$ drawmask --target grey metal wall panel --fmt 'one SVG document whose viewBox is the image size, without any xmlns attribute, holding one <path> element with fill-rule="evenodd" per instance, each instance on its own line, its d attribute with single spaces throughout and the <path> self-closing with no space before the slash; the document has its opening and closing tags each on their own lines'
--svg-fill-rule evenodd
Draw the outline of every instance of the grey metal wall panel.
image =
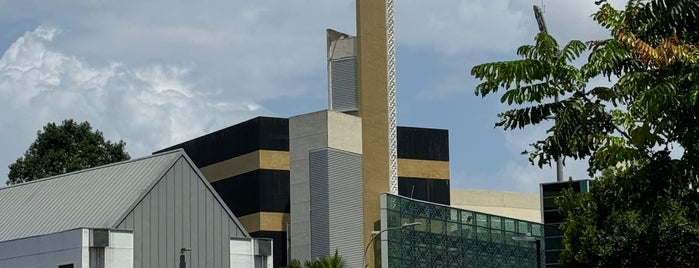
<svg viewBox="0 0 699 268">
<path fill-rule="evenodd" d="M 147 196 L 136 209 L 141 208 L 143 212 L 142 216 L 143 222 L 142 228 L 135 228 L 134 233 L 136 233 L 136 230 L 142 230 L 143 248 L 139 249 L 136 244 L 134 250 L 135 251 L 141 251 L 142 253 L 143 259 L 139 261 L 135 259 L 135 264 L 141 263 L 141 265 L 135 268 L 144 267 L 150 267 L 151 245 L 151 230 L 146 226 L 152 226 L 151 222 L 150 203 L 151 196 Z M 134 254 L 135 257 L 138 254 Z"/>
<path fill-rule="evenodd" d="M 206 245 L 207 267 L 214 267 L 213 264 L 215 256 L 214 255 L 214 247 L 217 245 L 213 245 L 214 238 L 213 235 L 214 224 L 213 219 L 213 214 L 214 210 L 213 203 L 213 197 L 207 195 L 205 199 L 206 199 L 206 228 L 205 226 L 206 234 Z"/>
<path fill-rule="evenodd" d="M 117 228 L 119 229 L 132 230 L 133 226 L 133 220 L 134 222 L 133 215 L 134 214 L 131 214 L 126 218 L 119 224 Z"/>
<path fill-rule="evenodd" d="M 199 218 L 197 220 L 197 242 L 199 251 L 206 251 L 206 211 L 206 202 L 205 191 L 203 188 L 197 187 L 197 198 Z M 198 267 L 206 267 L 206 254 L 196 254 L 198 259 Z"/>
<path fill-rule="evenodd" d="M 150 259 L 149 267 L 158 267 L 158 263 L 157 263 L 159 251 L 158 230 L 159 223 L 158 218 L 158 201 L 159 191 L 155 187 L 152 191 L 147 197 L 149 199 L 150 215 L 150 226 L 143 226 L 142 228 L 149 229 L 150 241 L 149 255 L 143 255 Z"/>
<path fill-rule="evenodd" d="M 166 223 L 164 229 L 165 229 L 166 245 L 170 248 L 176 247 L 174 240 L 175 237 L 181 237 L 182 233 L 175 233 L 175 226 L 178 221 L 174 219 L 175 209 L 174 207 L 177 200 L 181 200 L 181 193 L 179 194 L 175 192 L 175 187 L 176 174 L 181 172 L 179 168 L 183 165 L 178 165 L 173 168 L 173 172 L 168 173 L 166 183 L 167 192 L 166 193 L 166 215 L 165 219 Z M 167 250 L 166 253 L 167 267 L 176 267 L 175 264 L 176 257 L 175 256 L 176 250 Z M 178 195 L 178 199 L 174 197 Z"/>
<path fill-rule="evenodd" d="M 222 237 L 221 214 L 221 210 L 214 208 L 213 210 L 214 214 L 213 221 L 214 222 L 213 226 L 213 230 L 214 244 L 216 245 L 220 245 L 222 241 Z M 223 256 L 222 247 L 214 247 L 213 251 L 215 255 L 219 256 Z M 222 263 L 221 262 L 221 258 L 214 258 L 214 267 L 220 267 Z"/>
<path fill-rule="evenodd" d="M 171 170 L 165 177 L 156 187 L 154 190 L 158 192 L 157 205 L 157 215 L 158 223 L 156 227 L 157 231 L 157 236 L 156 240 L 158 245 L 158 253 L 156 257 L 158 258 L 158 267 L 165 267 L 167 259 L 167 252 L 170 248 L 166 240 L 167 235 L 166 230 L 168 223 L 166 218 L 167 206 L 166 199 L 167 191 L 166 187 L 168 183 L 173 172 Z"/>
<path fill-rule="evenodd" d="M 143 249 L 144 244 L 143 237 L 144 239 L 142 227 L 135 230 L 132 225 L 131 230 L 133 230 L 134 248 L 138 248 L 139 250 L 133 250 L 134 258 L 134 267 L 144 267 L 142 261 L 135 261 L 143 259 L 143 254 L 144 252 L 140 249 Z M 137 206 L 133 212 L 134 226 L 142 226 L 143 222 L 143 206 Z"/>
<path fill-rule="evenodd" d="M 228 237 L 245 237 L 218 200 L 197 173 L 184 158 L 180 158 L 172 167 L 125 219 L 134 219 L 134 233 L 142 234 L 142 243 L 135 241 L 134 245 L 135 255 L 134 263 L 135 267 L 176 267 L 179 262 L 179 252 L 181 248 L 191 248 L 192 252 L 186 253 L 186 259 L 189 267 L 229 267 L 229 246 Z M 238 234 L 233 233 L 238 229 Z"/>
<path fill-rule="evenodd" d="M 197 182 L 190 180 L 190 188 L 189 190 L 191 194 L 190 197 L 190 217 L 192 218 L 199 219 L 199 209 L 198 194 L 199 190 L 196 186 Z M 199 227 L 198 220 L 194 221 L 186 221 L 190 223 L 189 243 L 187 245 L 198 246 L 198 235 Z M 198 264 L 198 255 L 194 254 L 190 254 L 191 261 L 189 263 L 193 268 L 195 264 Z"/>
<path fill-rule="evenodd" d="M 0 241 L 58 232 L 81 227 L 100 228 L 113 228 L 121 222 L 122 218 L 148 187 L 158 179 L 182 153 L 177 151 L 149 157 L 116 163 L 12 186 L 0 188 L 0 215 L 14 215 L 10 217 L 0 217 Z"/>
<path fill-rule="evenodd" d="M 192 230 L 190 221 L 186 221 L 183 219 L 189 219 L 192 214 L 192 204 L 191 199 L 192 197 L 191 184 L 194 183 L 192 180 L 187 180 L 182 177 L 182 197 L 183 195 L 182 202 L 182 220 L 181 220 L 183 236 L 181 242 L 184 245 L 191 245 L 191 234 Z"/>
<path fill-rule="evenodd" d="M 179 165 L 175 167 L 173 167 L 176 171 L 173 185 L 175 198 L 173 206 L 174 210 L 173 221 L 174 222 L 173 237 L 174 245 L 183 245 L 182 241 L 184 236 L 188 235 L 183 231 L 182 224 L 184 220 L 182 216 L 183 212 L 183 201 L 186 197 L 183 193 L 183 175 L 184 165 Z M 173 258 L 173 262 L 178 259 L 177 255 Z M 176 262 L 172 267 L 177 267 L 180 265 L 174 266 L 179 263 Z M 177 252 L 172 252 L 175 254 Z M 175 235 L 180 234 L 182 235 Z"/>
<path fill-rule="evenodd" d="M 311 259 L 327 256 L 330 250 L 329 245 L 329 235 L 330 231 L 329 220 L 329 210 L 328 161 L 328 154 L 326 149 L 321 149 L 309 152 L 310 206 L 311 254 Z"/>
<path fill-rule="evenodd" d="M 350 267 L 357 267 L 361 266 L 363 251 L 363 237 L 357 234 L 363 233 L 363 215 L 362 198 L 363 194 L 362 189 L 362 164 L 361 155 L 339 150 L 329 149 L 328 154 L 329 167 L 328 174 L 330 199 L 329 206 L 329 219 L 330 229 L 335 231 L 330 233 L 330 245 L 331 255 L 336 248 L 340 251 Z"/>
<path fill-rule="evenodd" d="M 336 60 L 331 60 L 330 64 L 331 92 L 331 105 L 330 110 L 342 112 L 353 111 L 358 111 L 358 97 L 357 74 L 357 57 L 350 57 Z"/>
<path fill-rule="evenodd" d="M 312 258 L 332 255 L 337 249 L 352 268 L 361 266 L 363 251 L 363 237 L 357 234 L 363 234 L 362 207 L 362 177 L 361 155 L 345 151 L 329 148 L 309 152 L 311 213 L 311 235 L 312 241 L 311 252 Z"/>
</svg>

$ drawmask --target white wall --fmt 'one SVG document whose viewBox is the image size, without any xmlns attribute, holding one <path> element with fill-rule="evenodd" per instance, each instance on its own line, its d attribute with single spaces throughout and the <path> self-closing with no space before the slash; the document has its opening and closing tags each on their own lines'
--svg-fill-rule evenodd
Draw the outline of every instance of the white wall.
<svg viewBox="0 0 699 268">
<path fill-rule="evenodd" d="M 230 267 L 253 267 L 254 263 L 254 256 L 253 254 L 254 250 L 254 246 L 251 239 L 230 239 Z"/>
<path fill-rule="evenodd" d="M 16 268 L 55 267 L 66 264 L 74 264 L 74 268 L 85 268 L 89 267 L 89 253 L 90 229 L 74 229 L 55 233 L 0 242 L 0 267 L 5 268 Z M 115 233 L 110 233 L 110 247 L 105 248 L 105 266 L 109 268 L 129 268 L 133 267 L 133 237 L 131 233 L 123 232 L 117 232 Z"/>
<path fill-rule="evenodd" d="M 328 141 L 327 117 L 328 113 L 326 110 L 292 117 L 289 120 L 289 138 L 290 170 L 290 210 L 291 214 L 289 236 L 290 258 L 303 261 L 311 258 L 310 202 L 309 165 L 309 151 L 315 149 L 327 147 Z"/>
<path fill-rule="evenodd" d="M 134 255 L 133 234 L 128 232 L 118 231 L 110 231 L 110 244 L 108 248 L 105 248 L 105 266 L 109 268 L 129 268 L 133 267 L 134 261 Z"/>
<path fill-rule="evenodd" d="M 231 239 L 229 244 L 230 252 L 230 268 L 241 268 L 248 267 L 252 268 L 265 267 L 273 267 L 273 253 L 269 256 L 255 256 L 255 247 L 256 239 L 235 238 L 237 239 Z M 266 259 L 265 263 L 260 262 L 263 257 L 265 261 Z M 255 262 L 255 257 L 258 257 L 258 263 Z"/>
<path fill-rule="evenodd" d="M 324 110 L 296 116 L 289 118 L 290 189 L 290 203 L 291 217 L 289 234 L 290 238 L 290 258 L 303 261 L 311 259 L 311 245 L 317 243 L 328 243 L 328 241 L 311 241 L 310 188 L 309 159 L 309 151 L 325 148 L 333 148 L 358 154 L 362 154 L 361 123 L 361 118 L 339 112 Z M 358 222 L 361 222 L 362 215 L 356 215 Z M 356 197 L 361 201 L 361 195 Z M 362 236 L 361 232 L 356 235 Z M 356 178 L 361 181 L 360 177 Z"/>
<path fill-rule="evenodd" d="M 538 194 L 517 193 L 511 192 L 493 191 L 458 189 L 450 189 L 451 206 L 462 209 L 512 218 L 535 222 L 541 222 L 540 201 Z"/>
</svg>

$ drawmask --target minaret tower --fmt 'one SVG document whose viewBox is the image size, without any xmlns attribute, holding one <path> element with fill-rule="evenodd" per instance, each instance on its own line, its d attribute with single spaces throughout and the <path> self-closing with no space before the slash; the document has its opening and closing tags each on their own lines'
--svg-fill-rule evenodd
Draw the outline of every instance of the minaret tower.
<svg viewBox="0 0 699 268">
<path fill-rule="evenodd" d="M 371 237 L 371 232 L 379 228 L 380 212 L 379 194 L 383 192 L 398 193 L 397 158 L 397 137 L 395 79 L 395 47 L 393 25 L 393 0 L 356 0 L 358 69 L 359 112 L 362 122 L 362 153 L 364 237 L 366 243 Z M 368 263 L 373 263 L 374 257 L 370 251 L 367 255 Z"/>
</svg>

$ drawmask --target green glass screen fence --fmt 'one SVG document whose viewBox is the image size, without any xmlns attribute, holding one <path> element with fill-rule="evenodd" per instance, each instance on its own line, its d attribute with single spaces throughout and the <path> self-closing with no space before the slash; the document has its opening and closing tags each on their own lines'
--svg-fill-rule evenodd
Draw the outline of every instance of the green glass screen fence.
<svg viewBox="0 0 699 268">
<path fill-rule="evenodd" d="M 382 194 L 382 229 L 402 226 L 407 223 L 421 222 L 417 225 L 388 231 L 382 245 L 376 248 L 387 247 L 386 251 L 382 253 L 382 267 L 532 267 L 537 267 L 536 244 L 532 242 L 514 240 L 513 237 L 530 235 L 530 240 L 540 240 L 543 254 L 543 225 L 537 223 L 460 209 L 389 194 Z"/>
</svg>

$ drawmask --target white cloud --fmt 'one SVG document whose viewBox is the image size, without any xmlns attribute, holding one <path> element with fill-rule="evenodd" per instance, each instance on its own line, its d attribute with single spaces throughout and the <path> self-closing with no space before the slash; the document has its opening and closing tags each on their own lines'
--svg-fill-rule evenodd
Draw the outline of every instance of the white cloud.
<svg viewBox="0 0 699 268">
<path fill-rule="evenodd" d="M 396 1 L 396 25 L 397 39 L 400 44 L 412 47 L 425 48 L 446 55 L 460 54 L 490 50 L 498 50 L 502 51 L 511 49 L 513 43 L 517 43 L 531 35 L 529 29 L 534 29 L 534 25 L 524 23 L 530 21 L 527 15 L 518 10 L 511 10 L 507 0 L 481 1 L 468 1 L 447 0 L 437 2 L 415 1 Z"/>
<path fill-rule="evenodd" d="M 261 103 L 294 97 L 325 94 L 325 27 L 353 34 L 355 28 L 353 0 L 311 2 L 304 0 L 274 1 L 239 1 L 174 2 L 166 0 L 136 1 L 55 1 L 25 0 L 4 2 L 0 14 L 0 47 L 8 49 L 0 60 L 0 123 L 3 152 L 0 156 L 0 164 L 10 162 L 24 151 L 38 129 L 48 122 L 71 118 L 89 121 L 112 139 L 125 139 L 133 156 L 146 154 L 153 150 L 248 118 L 267 110 Z M 468 72 L 474 64 L 514 57 L 516 46 L 531 42 L 537 29 L 530 6 L 541 1 L 504 0 L 478 1 L 443 0 L 439 1 L 396 1 L 396 36 L 398 45 L 436 56 L 439 64 L 419 79 L 437 81 L 427 84 L 433 87 L 415 89 L 401 87 L 400 95 L 437 98 L 472 97 Z M 584 38 L 595 25 L 589 18 L 591 1 L 565 0 L 547 3 L 547 22 L 552 33 Z M 453 114 L 494 117 L 465 111 L 465 107 L 454 107 Z M 458 124 L 440 126 L 458 133 L 467 127 Z M 275 113 L 282 113 L 289 107 L 273 107 Z M 513 159 L 524 159 L 518 152 L 511 155 Z M 446 115 L 426 115 L 425 118 L 440 118 Z M 430 72 L 441 72 L 440 77 L 430 76 Z M 7 174 L 0 165 L 0 176 Z M 403 56 L 398 55 L 399 66 Z"/>
<path fill-rule="evenodd" d="M 498 164 L 502 167 L 496 172 L 491 174 L 479 172 L 478 171 L 469 173 L 462 170 L 453 170 L 452 179 L 452 188 L 475 189 L 532 193 L 539 193 L 539 183 L 556 182 L 556 174 L 555 163 L 552 167 L 546 166 L 539 168 L 530 164 L 524 156 L 520 157 L 512 155 L 511 159 Z M 589 178 L 586 173 L 587 163 L 583 160 L 574 161 L 566 160 L 566 164 L 563 169 L 564 176 L 563 179 L 567 181 L 571 177 L 576 180 Z"/>
<path fill-rule="evenodd" d="M 260 114 L 279 114 L 283 107 L 270 112 L 260 103 L 317 92 L 325 92 L 325 28 L 329 27 L 352 33 L 354 28 L 354 1 L 349 0 L 312 3 L 302 0 L 282 1 L 221 1 L 172 3 L 164 0 L 130 2 L 98 1 L 52 2 L 28 0 L 7 2 L 0 11 L 0 28 L 16 35 L 0 34 L 1 59 L 0 82 L 0 125 L 4 142 L 0 162 L 9 164 L 24 151 L 34 138 L 36 131 L 48 122 L 71 118 L 88 121 L 112 139 L 124 139 L 132 156 L 141 156 L 155 150 L 244 120 Z M 7 173 L 4 164 L 0 168 L 1 177 Z M 29 33 L 17 35 L 21 28 Z"/>
<path fill-rule="evenodd" d="M 35 137 L 34 133 L 48 122 L 59 122 L 70 117 L 80 121 L 87 120 L 96 128 L 104 132 L 107 137 L 114 140 L 123 139 L 127 142 L 127 149 L 134 156 L 142 156 L 159 149 L 250 117 L 264 109 L 261 105 L 253 102 L 224 102 L 206 94 L 200 94 L 196 84 L 190 82 L 190 71 L 186 66 L 168 65 L 153 65 L 135 68 L 116 62 L 100 65 L 90 64 L 74 56 L 47 48 L 53 41 L 60 38 L 59 29 L 42 26 L 18 38 L 8 49 L 0 59 L 0 107 L 4 107 L 0 125 L 4 137 L 0 141 L 4 153 L 0 155 L 0 163 L 11 163 L 14 156 L 19 157 Z"/>
<path fill-rule="evenodd" d="M 27 6 L 37 6 L 21 14 L 0 12 L 8 20 L 19 17 L 41 18 L 41 23 L 60 26 L 64 31 L 64 37 L 51 44 L 53 48 L 71 55 L 78 55 L 86 62 L 93 63 L 122 62 L 135 68 L 155 64 L 180 65 L 191 67 L 192 72 L 199 75 L 197 82 L 202 84 L 202 91 L 220 93 L 225 97 L 259 101 L 299 95 L 324 88 L 323 81 L 309 78 L 324 70 L 325 62 L 325 28 L 330 27 L 349 32 L 354 32 L 354 2 L 350 0 L 311 3 L 302 0 L 282 1 L 232 1 L 180 2 L 174 5 L 171 1 L 161 0 L 128 2 L 106 1 L 72 2 L 51 2 L 26 0 L 14 3 L 16 11 Z"/>
<path fill-rule="evenodd" d="M 505 164 L 497 174 L 501 179 L 511 181 L 512 190 L 522 189 L 528 192 L 538 192 L 538 183 L 548 182 L 552 182 L 556 180 L 556 163 L 551 163 L 551 166 L 545 166 L 541 168 L 528 162 L 528 155 L 521 155 L 521 151 L 532 151 L 530 144 L 543 139 L 547 136 L 546 131 L 550 128 L 551 124 L 542 124 L 534 126 L 529 126 L 523 129 L 510 130 L 505 132 L 505 146 L 509 150 L 511 157 Z M 586 159 L 579 160 L 569 159 L 565 159 L 563 170 L 563 179 L 568 180 L 571 176 L 575 179 L 585 179 L 589 178 L 587 171 L 588 164 Z"/>
<path fill-rule="evenodd" d="M 490 173 L 482 172 L 475 168 L 470 168 L 468 173 L 457 165 L 452 164 L 453 172 L 452 181 L 456 181 L 451 187 L 460 188 L 495 190 L 503 190 L 517 192 L 539 193 L 539 183 L 555 182 L 557 174 L 555 162 L 548 166 L 539 167 L 528 162 L 528 155 L 522 155 L 520 152 L 533 149 L 528 145 L 546 137 L 546 131 L 551 125 L 542 124 L 521 129 L 503 131 L 504 147 L 507 151 L 501 153 L 505 155 L 502 161 L 498 163 L 497 171 Z M 576 180 L 589 178 L 587 171 L 588 166 L 587 159 L 577 160 L 565 158 L 563 170 L 563 179 L 567 181 L 571 177 Z M 493 161 L 484 157 L 483 161 Z"/>
<path fill-rule="evenodd" d="M 541 5 L 541 1 L 503 0 L 477 1 L 444 0 L 439 2 L 417 1 L 396 1 L 396 31 L 399 44 L 431 50 L 449 57 L 457 55 L 467 55 L 471 57 L 484 53 L 502 55 L 513 55 L 517 46 L 532 42 L 535 34 L 539 31 L 532 7 L 534 5 Z M 601 38 L 609 35 L 604 29 L 596 24 L 589 16 L 599 8 L 592 1 L 564 0 L 562 1 L 544 1 L 544 15 L 548 30 L 563 43 L 571 39 L 587 40 L 593 38 Z M 611 3 L 623 2 L 618 0 Z"/>
</svg>

